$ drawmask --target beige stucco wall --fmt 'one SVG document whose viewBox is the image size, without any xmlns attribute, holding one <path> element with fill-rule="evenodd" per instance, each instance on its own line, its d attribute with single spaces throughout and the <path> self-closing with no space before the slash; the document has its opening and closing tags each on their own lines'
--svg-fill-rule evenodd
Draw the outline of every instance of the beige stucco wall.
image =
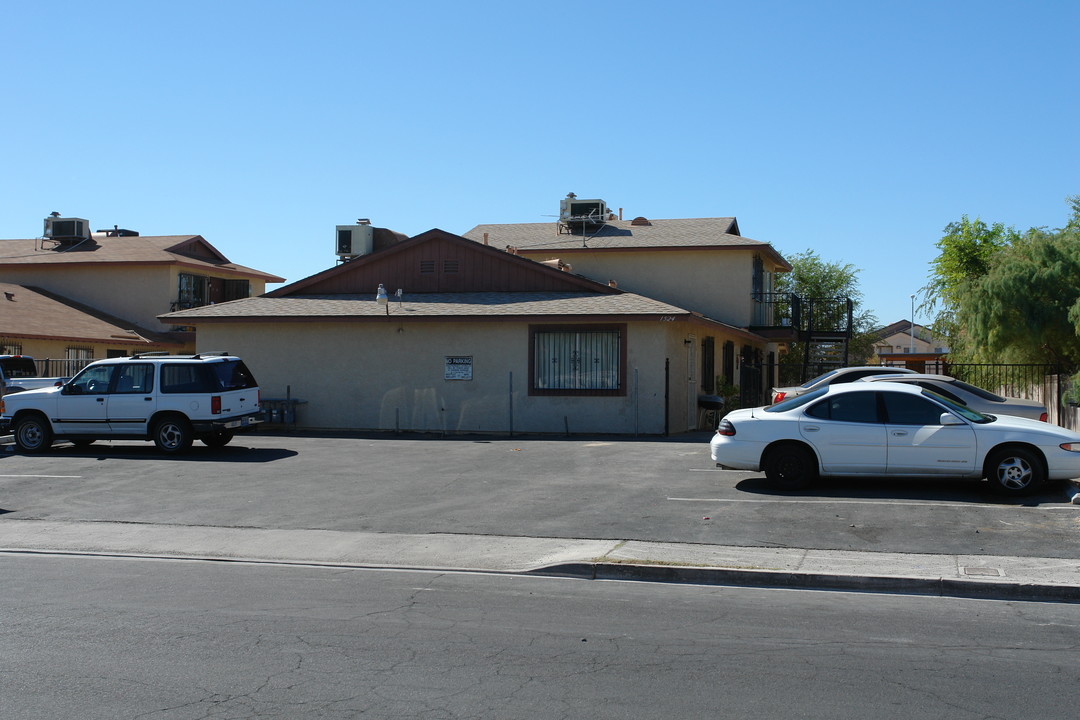
<svg viewBox="0 0 1080 720">
<path fill-rule="evenodd" d="M 627 325 L 627 396 L 614 397 L 528 396 L 528 325 L 524 323 L 395 323 L 392 319 L 385 323 L 301 322 L 200 324 L 197 331 L 198 349 L 224 349 L 242 356 L 258 380 L 263 399 L 292 397 L 306 402 L 297 410 L 298 425 L 309 428 L 467 433 L 509 431 L 528 433 L 581 433 L 660 434 L 664 432 L 665 360 L 671 358 L 668 406 L 671 432 L 685 432 L 696 414 L 697 390 L 692 393 L 686 376 L 688 324 L 684 323 L 632 322 Z M 474 379 L 466 381 L 445 379 L 446 356 L 472 356 Z"/>
<path fill-rule="evenodd" d="M 23 338 L 3 336 L 4 344 L 19 344 L 19 354 L 29 356 L 39 361 L 49 360 L 48 366 L 44 371 L 50 376 L 70 376 L 84 365 L 84 362 L 66 362 L 67 350 L 72 347 L 87 348 L 91 350 L 91 360 L 107 358 L 110 350 L 122 351 L 125 356 L 135 352 L 152 350 L 153 348 L 142 345 L 115 344 L 96 342 L 86 342 L 70 340 L 56 340 Z"/>
<path fill-rule="evenodd" d="M 60 265 L 46 266 L 9 266 L 0 270 L 0 281 L 41 288 L 131 322 L 147 330 L 168 331 L 172 326 L 161 323 L 156 317 L 174 309 L 171 305 L 178 297 L 178 274 L 184 272 L 218 278 L 239 279 L 245 276 L 221 272 L 209 273 L 201 269 L 191 269 L 173 265 L 110 265 L 87 263 L 75 266 Z M 265 293 L 265 280 L 250 279 L 252 296 Z"/>
<path fill-rule="evenodd" d="M 176 295 L 175 280 L 170 284 L 169 267 L 164 265 L 131 267 L 87 264 L 80 266 L 67 266 L 7 267 L 0 274 L 0 281 L 40 287 L 103 312 L 128 320 L 149 330 L 166 330 L 155 316 L 169 310 L 169 291 Z"/>
<path fill-rule="evenodd" d="M 621 290 L 640 294 L 698 312 L 716 320 L 740 327 L 751 325 L 752 308 L 753 256 L 759 253 L 751 249 L 711 250 L 585 252 L 540 254 L 532 251 L 521 254 L 539 261 L 558 258 L 572 266 L 572 272 L 603 283 L 614 279 Z M 766 271 L 774 271 L 763 253 Z"/>
</svg>

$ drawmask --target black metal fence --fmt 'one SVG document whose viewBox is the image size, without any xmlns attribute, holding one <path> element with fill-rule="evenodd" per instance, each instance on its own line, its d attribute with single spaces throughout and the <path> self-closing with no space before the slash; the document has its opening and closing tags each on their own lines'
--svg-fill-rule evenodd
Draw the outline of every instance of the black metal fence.
<svg viewBox="0 0 1080 720">
<path fill-rule="evenodd" d="M 1080 430 L 1080 406 L 1070 401 L 1071 378 L 1056 365 L 1042 364 L 970 364 L 952 363 L 942 360 L 926 362 L 920 372 L 952 376 L 1005 397 L 1029 399 L 1041 402 L 1046 406 L 1049 422 L 1069 429 Z M 768 404 L 771 400 L 771 388 L 797 385 L 804 381 L 802 365 L 796 364 L 763 363 L 756 367 L 743 369 L 754 382 L 749 388 L 745 388 L 740 399 L 743 407 Z M 834 364 L 809 368 L 808 378 L 839 366 Z"/>
<path fill-rule="evenodd" d="M 941 361 L 936 363 L 927 363 L 924 372 L 938 373 L 952 376 L 971 384 L 994 392 L 1002 396 L 1035 400 L 1041 402 L 1046 406 L 1050 422 L 1075 430 L 1080 425 L 1076 407 L 1065 400 L 1071 385 L 1070 377 L 1058 366 L 1046 364 L 964 364 Z"/>
<path fill-rule="evenodd" d="M 35 360 L 39 377 L 72 377 L 80 370 L 93 361 L 93 359 L 65 359 L 45 358 Z"/>
</svg>

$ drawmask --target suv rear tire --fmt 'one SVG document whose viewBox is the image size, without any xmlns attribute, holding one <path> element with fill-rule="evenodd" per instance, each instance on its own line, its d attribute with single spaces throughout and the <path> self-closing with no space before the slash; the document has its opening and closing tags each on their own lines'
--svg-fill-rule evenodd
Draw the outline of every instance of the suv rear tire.
<svg viewBox="0 0 1080 720">
<path fill-rule="evenodd" d="M 175 453 L 189 449 L 193 440 L 193 431 L 189 421 L 181 415 L 169 415 L 159 420 L 155 423 L 152 435 L 154 443 L 159 450 L 166 453 Z"/>
</svg>

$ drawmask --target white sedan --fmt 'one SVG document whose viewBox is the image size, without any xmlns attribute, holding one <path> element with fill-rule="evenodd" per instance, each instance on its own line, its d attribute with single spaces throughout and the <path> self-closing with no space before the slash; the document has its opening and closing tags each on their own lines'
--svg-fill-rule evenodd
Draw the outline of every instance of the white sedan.
<svg viewBox="0 0 1080 720">
<path fill-rule="evenodd" d="M 914 385 L 894 383 L 851 383 L 821 388 L 772 406 L 732 411 L 722 419 L 711 442 L 711 458 L 723 468 L 764 472 L 771 483 L 782 489 L 798 489 L 808 485 L 818 476 L 986 477 L 997 490 L 1014 494 L 1028 493 L 1047 481 L 1080 477 L 1080 434 L 1057 426 L 1021 417 L 984 415 L 958 405 L 941 396 Z"/>
</svg>

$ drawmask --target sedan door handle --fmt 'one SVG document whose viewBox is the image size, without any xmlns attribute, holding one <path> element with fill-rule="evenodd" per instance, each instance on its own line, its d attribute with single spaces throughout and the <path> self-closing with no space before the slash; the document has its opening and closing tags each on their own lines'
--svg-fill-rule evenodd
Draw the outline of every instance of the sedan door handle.
<svg viewBox="0 0 1080 720">
<path fill-rule="evenodd" d="M 903 437 L 908 435 L 908 432 L 903 430 L 896 430 L 892 432 L 892 435 L 896 437 Z"/>
<path fill-rule="evenodd" d="M 816 432 L 820 430 L 820 426 L 809 425 L 802 428 L 807 432 Z"/>
</svg>

